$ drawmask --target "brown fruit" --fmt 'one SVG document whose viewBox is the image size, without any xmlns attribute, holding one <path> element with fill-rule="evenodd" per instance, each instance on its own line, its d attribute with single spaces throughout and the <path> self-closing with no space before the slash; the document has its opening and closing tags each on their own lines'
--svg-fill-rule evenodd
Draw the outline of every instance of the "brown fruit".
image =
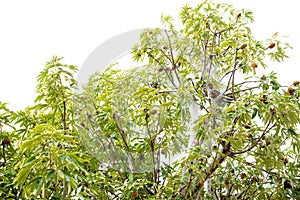
<svg viewBox="0 0 300 200">
<path fill-rule="evenodd" d="M 9 145 L 11 141 L 9 137 L 5 137 L 2 141 L 2 145 Z"/>
<path fill-rule="evenodd" d="M 268 100 L 266 95 L 263 95 L 263 97 L 260 97 L 257 99 L 265 104 L 268 104 Z"/>
<path fill-rule="evenodd" d="M 262 81 L 266 80 L 267 77 L 264 75 L 261 77 L 261 80 L 264 80 Z"/>
<path fill-rule="evenodd" d="M 166 71 L 171 71 L 171 68 L 170 67 L 166 67 Z"/>
<path fill-rule="evenodd" d="M 137 198 L 139 195 L 138 191 L 136 190 L 131 193 L 131 198 Z"/>
<path fill-rule="evenodd" d="M 212 83 L 210 82 L 208 82 L 207 85 L 209 89 L 213 89 L 214 87 Z"/>
<path fill-rule="evenodd" d="M 256 64 L 258 63 L 252 62 L 251 65 L 252 68 L 257 68 L 258 65 Z"/>
<path fill-rule="evenodd" d="M 159 68 L 158 71 L 158 72 L 162 72 L 163 70 L 163 68 Z"/>
<path fill-rule="evenodd" d="M 249 129 L 251 128 L 251 124 L 247 123 L 248 124 L 244 124 L 244 128 Z"/>
<path fill-rule="evenodd" d="M 284 158 L 284 163 L 285 165 L 289 162 L 287 157 Z"/>
<path fill-rule="evenodd" d="M 260 97 L 258 98 L 257 99 L 257 100 L 262 101 L 264 101 L 264 98 Z"/>
<path fill-rule="evenodd" d="M 253 179 L 254 182 L 258 182 L 259 181 L 258 177 L 254 176 Z"/>
<path fill-rule="evenodd" d="M 241 49 L 242 49 L 246 48 L 247 44 L 245 43 L 241 45 L 240 48 Z"/>
<path fill-rule="evenodd" d="M 243 179 L 247 176 L 246 175 L 245 173 L 241 173 L 240 176 L 241 179 Z"/>
<path fill-rule="evenodd" d="M 272 43 L 267 47 L 271 49 L 275 47 L 275 43 Z"/>
<path fill-rule="evenodd" d="M 204 187 L 204 183 L 202 181 L 199 185 L 200 188 L 203 188 Z"/>
<path fill-rule="evenodd" d="M 240 18 L 241 17 L 241 13 L 240 12 L 237 16 L 237 18 Z"/>
<path fill-rule="evenodd" d="M 273 114 L 277 113 L 276 112 L 276 109 L 274 108 L 270 108 L 270 112 Z"/>
<path fill-rule="evenodd" d="M 284 166 L 285 165 L 289 162 L 287 157 L 283 157 L 280 159 L 284 162 Z"/>
<path fill-rule="evenodd" d="M 230 183 L 230 182 L 227 178 L 224 182 L 225 185 L 229 185 Z"/>
<path fill-rule="evenodd" d="M 284 181 L 284 189 L 292 189 L 292 186 L 289 180 L 285 180 L 287 181 Z"/>
<path fill-rule="evenodd" d="M 180 60 L 178 63 L 178 67 L 179 67 L 183 64 L 182 63 Z"/>
<path fill-rule="evenodd" d="M 287 94 L 288 93 L 290 95 L 294 95 L 295 90 L 292 86 L 288 86 Z"/>
<path fill-rule="evenodd" d="M 157 111 L 156 109 L 152 109 L 150 112 L 150 114 L 154 115 L 158 112 Z"/>
<path fill-rule="evenodd" d="M 206 22 L 206 28 L 209 29 L 210 29 L 210 25 L 209 22 Z"/>
<path fill-rule="evenodd" d="M 300 84 L 300 81 L 293 81 L 293 85 L 296 86 Z"/>
</svg>

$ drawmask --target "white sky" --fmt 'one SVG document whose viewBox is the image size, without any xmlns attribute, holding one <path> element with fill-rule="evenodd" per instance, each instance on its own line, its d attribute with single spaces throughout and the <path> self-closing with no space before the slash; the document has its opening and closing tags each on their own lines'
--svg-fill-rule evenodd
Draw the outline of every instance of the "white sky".
<svg viewBox="0 0 300 200">
<path fill-rule="evenodd" d="M 9 102 L 9 107 L 13 109 L 20 109 L 33 103 L 37 75 L 43 68 L 45 63 L 54 55 L 65 57 L 64 63 L 76 65 L 80 67 L 90 53 L 104 41 L 120 33 L 134 29 L 150 27 L 160 27 L 160 17 L 162 13 L 177 17 L 182 5 L 188 2 L 194 4 L 201 1 L 175 0 L 122 0 L 79 0 L 11 0 L 9 1 L 0 1 L 0 85 L 0 101 Z M 294 0 L 254 0 L 250 1 L 244 0 L 221 1 L 232 3 L 238 8 L 245 8 L 253 10 L 256 21 L 252 30 L 259 39 L 264 39 L 271 36 L 274 32 L 278 31 L 283 35 L 290 36 L 289 41 L 294 48 L 289 54 L 291 58 L 282 64 L 273 66 L 272 70 L 279 71 L 279 79 L 284 84 L 289 84 L 294 80 L 300 80 L 300 60 L 296 58 L 300 55 L 299 23 L 300 15 L 298 1 Z"/>
</svg>

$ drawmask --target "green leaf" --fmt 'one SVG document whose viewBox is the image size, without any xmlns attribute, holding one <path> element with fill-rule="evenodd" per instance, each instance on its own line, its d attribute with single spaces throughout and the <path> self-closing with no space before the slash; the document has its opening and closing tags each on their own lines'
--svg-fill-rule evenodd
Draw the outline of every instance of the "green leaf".
<svg viewBox="0 0 300 200">
<path fill-rule="evenodd" d="M 254 119 L 256 116 L 258 112 L 258 110 L 259 109 L 255 108 L 253 113 L 252 114 L 251 118 Z"/>
<path fill-rule="evenodd" d="M 37 157 L 33 156 L 29 158 L 24 162 L 24 163 L 23 167 L 27 167 L 26 166 L 34 164 L 36 160 L 36 158 Z"/>
<path fill-rule="evenodd" d="M 55 170 L 54 169 L 50 169 L 48 173 L 46 175 L 46 182 L 49 182 L 52 178 L 54 174 Z"/>
<path fill-rule="evenodd" d="M 24 167 L 26 168 L 22 168 L 19 172 L 14 180 L 15 183 L 16 181 L 18 185 L 20 185 L 24 184 L 28 176 L 31 171 L 31 167 Z"/>
<path fill-rule="evenodd" d="M 292 129 L 288 128 L 290 129 L 287 129 L 287 133 L 288 133 L 293 136 L 297 135 L 296 134 L 296 132 Z"/>
</svg>

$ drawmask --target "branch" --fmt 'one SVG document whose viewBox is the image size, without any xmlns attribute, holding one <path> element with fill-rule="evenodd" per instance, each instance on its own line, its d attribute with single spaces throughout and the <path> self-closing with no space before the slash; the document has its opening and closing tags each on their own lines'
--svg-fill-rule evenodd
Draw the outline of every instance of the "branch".
<svg viewBox="0 0 300 200">
<path fill-rule="evenodd" d="M 131 159 L 133 166 L 134 169 L 135 167 L 135 162 L 130 149 L 128 144 L 126 140 L 126 136 L 124 130 L 122 130 L 122 129 L 119 125 L 116 118 L 116 114 L 114 112 L 113 117 L 113 118 L 116 124 L 117 129 L 118 129 L 121 136 L 122 140 L 125 145 L 126 148 L 129 153 L 129 155 Z"/>
<path fill-rule="evenodd" d="M 215 52 L 214 51 L 214 48 L 216 36 L 216 33 L 213 33 L 213 38 L 212 42 L 211 53 Z M 209 56 L 210 62 L 209 71 L 209 75 L 210 75 L 212 67 L 213 61 L 213 55 L 211 55 Z"/>
<path fill-rule="evenodd" d="M 2 153 L 4 161 L 4 165 L 7 161 L 6 159 L 5 148 L 5 144 L 2 144 Z"/>
<path fill-rule="evenodd" d="M 205 171 L 206 175 L 205 178 L 198 183 L 199 188 L 203 185 L 206 180 L 214 173 L 219 166 L 228 156 L 232 156 L 232 154 L 230 150 L 231 146 L 231 144 L 229 143 L 225 145 L 224 146 L 224 147 L 221 154 L 218 154 L 217 156 L 210 165 L 210 169 L 207 171 Z M 234 128 L 238 121 L 240 117 L 238 116 L 234 118 L 233 124 L 231 129 L 229 132 L 228 131 L 224 137 L 232 136 L 234 132 Z M 197 192 L 195 188 L 194 192 Z"/>
<path fill-rule="evenodd" d="M 229 198 L 230 198 L 231 194 L 234 184 L 232 184 L 227 192 L 226 197 Z"/>
<path fill-rule="evenodd" d="M 249 151 L 255 147 L 256 145 L 257 147 L 257 145 L 266 134 L 267 133 L 276 125 L 276 122 L 269 128 L 271 121 L 272 120 L 270 120 L 267 125 L 263 133 L 260 137 L 253 145 L 246 149 L 238 152 L 232 152 L 233 155 L 236 155 L 245 153 Z M 274 114 L 272 112 L 271 118 L 272 118 Z"/>
<path fill-rule="evenodd" d="M 164 30 L 167 36 L 168 41 L 170 50 L 171 58 L 171 60 L 169 59 L 172 65 L 175 70 L 174 69 L 176 77 L 179 83 L 181 82 L 178 74 L 176 70 L 176 66 L 177 67 L 174 59 L 173 52 L 173 51 L 170 38 L 166 30 Z M 164 52 L 163 54 L 165 55 Z"/>
<path fill-rule="evenodd" d="M 259 86 L 253 86 L 255 87 L 248 88 L 241 90 L 235 91 L 234 94 L 241 93 L 239 92 L 244 92 L 250 90 L 259 88 Z M 233 94 L 231 93 L 227 94 L 223 94 L 227 96 L 228 95 Z"/>
<path fill-rule="evenodd" d="M 190 175 L 189 181 L 187 187 L 186 186 L 186 191 L 184 195 L 183 196 L 183 197 L 185 200 L 189 189 L 191 185 L 192 180 L 192 176 Z"/>
<path fill-rule="evenodd" d="M 240 192 L 240 193 L 236 195 L 236 199 L 237 199 L 241 198 L 244 193 L 247 192 L 250 187 L 250 185 L 249 185 L 244 189 Z"/>
<path fill-rule="evenodd" d="M 277 174 L 277 173 L 266 170 L 262 168 L 258 168 L 261 170 L 267 173 L 267 174 L 271 174 L 279 178 L 281 177 Z M 255 168 L 256 169 L 257 169 L 257 165 L 255 165 L 251 163 L 246 161 L 247 162 L 242 162 L 250 166 L 251 167 Z"/>
<path fill-rule="evenodd" d="M 155 195 L 153 191 L 148 188 L 147 188 L 145 184 L 143 184 L 143 186 L 147 191 L 150 195 Z"/>
<path fill-rule="evenodd" d="M 178 88 L 174 82 L 172 78 L 166 70 L 165 68 L 154 56 L 147 52 L 147 55 L 153 59 L 164 71 L 167 75 L 173 86 L 177 89 L 178 89 Z"/>
<path fill-rule="evenodd" d="M 203 57 L 204 55 L 203 62 L 203 69 L 202 74 L 200 80 L 203 80 L 204 75 L 206 72 L 206 64 L 207 60 L 206 62 L 207 51 L 207 47 L 209 38 L 209 34 L 208 33 L 205 41 L 205 44 L 203 44 L 203 41 L 200 36 L 201 41 L 203 48 Z"/>
<path fill-rule="evenodd" d="M 178 74 L 176 69 L 177 67 L 174 60 L 172 52 L 172 48 L 170 46 L 171 53 L 171 57 L 172 55 L 171 59 L 167 56 L 169 55 L 166 55 L 164 51 L 161 49 L 160 50 L 162 53 L 169 61 L 172 65 L 173 66 L 176 77 L 179 83 L 181 82 Z M 173 78 L 172 79 L 173 81 Z"/>
<path fill-rule="evenodd" d="M 175 64 L 174 60 L 172 47 L 170 38 L 167 32 L 167 30 L 164 30 L 165 34 L 166 33 L 169 45 L 171 57 L 172 61 L 171 62 L 174 67 L 175 65 Z"/>
<path fill-rule="evenodd" d="M 229 74 L 231 74 L 232 77 L 232 72 L 237 70 L 239 69 L 234 69 L 236 70 L 233 70 L 226 72 L 220 80 L 220 82 Z M 231 80 L 231 77 L 230 78 Z M 228 85 L 228 87 L 229 87 L 229 86 Z"/>
<path fill-rule="evenodd" d="M 235 87 L 241 85 L 248 83 L 251 83 L 262 82 L 260 81 L 255 80 L 257 81 L 252 80 L 254 81 L 246 81 L 236 84 L 235 83 Z M 228 88 L 229 89 L 225 91 L 224 93 L 227 91 L 229 91 L 231 88 L 232 87 Z"/>
<path fill-rule="evenodd" d="M 232 84 L 232 95 L 234 102 L 236 100 L 234 90 L 234 84 L 235 78 L 235 74 L 237 63 L 237 55 L 239 48 L 237 48 L 235 54 L 235 60 L 234 69 L 232 73 L 232 80 L 231 78 Z"/>
</svg>

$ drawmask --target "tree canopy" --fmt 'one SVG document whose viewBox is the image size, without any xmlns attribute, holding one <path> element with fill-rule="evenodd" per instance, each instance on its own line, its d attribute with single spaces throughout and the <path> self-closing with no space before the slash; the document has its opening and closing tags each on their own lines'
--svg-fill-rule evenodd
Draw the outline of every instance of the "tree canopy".
<svg viewBox="0 0 300 200">
<path fill-rule="evenodd" d="M 10 199 L 180 199 L 298 199 L 300 195 L 299 153 L 300 141 L 299 135 L 300 113 L 300 81 L 292 80 L 289 86 L 280 85 L 275 71 L 265 75 L 264 69 L 268 68 L 269 58 L 275 62 L 283 62 L 287 57 L 286 50 L 291 47 L 277 33 L 263 41 L 256 40 L 248 26 L 254 21 L 253 13 L 247 9 L 237 10 L 231 5 L 205 1 L 194 7 L 187 5 L 183 6 L 180 13 L 181 27 L 175 27 L 174 19 L 170 16 L 162 16 L 161 20 L 164 28 L 147 29 L 141 34 L 139 43 L 131 50 L 134 61 L 142 61 L 145 65 L 123 70 L 114 65 L 110 66 L 102 73 L 91 74 L 88 84 L 78 86 L 75 76 L 77 71 L 77 66 L 62 64 L 62 58 L 54 56 L 39 75 L 36 90 L 37 96 L 33 105 L 16 112 L 8 110 L 6 103 L 0 102 L 0 133 L 1 145 L 0 176 L 0 198 Z M 82 93 L 73 91 L 82 86 Z"/>
</svg>

